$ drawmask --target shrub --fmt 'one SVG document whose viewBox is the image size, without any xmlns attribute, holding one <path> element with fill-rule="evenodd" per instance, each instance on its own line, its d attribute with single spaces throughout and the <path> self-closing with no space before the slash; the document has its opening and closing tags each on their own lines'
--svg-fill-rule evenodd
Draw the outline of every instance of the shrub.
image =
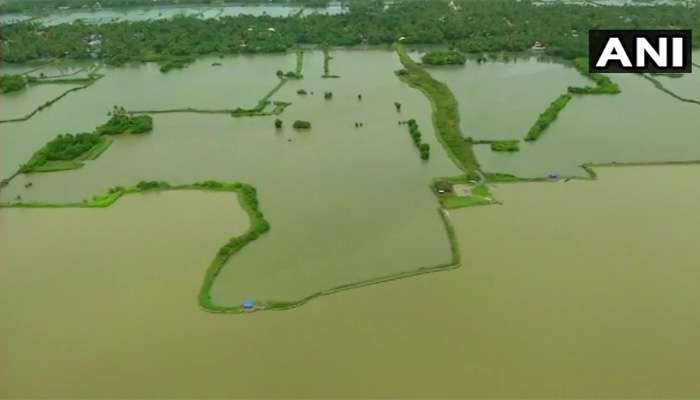
<svg viewBox="0 0 700 400">
<path fill-rule="evenodd" d="M 311 125 L 309 121 L 297 120 L 293 123 L 293 127 L 296 129 L 310 129 L 311 127 Z"/>
<path fill-rule="evenodd" d="M 27 84 L 27 80 L 24 76 L 20 75 L 0 75 L 0 93 L 6 93 L 20 90 L 24 88 Z"/>
</svg>

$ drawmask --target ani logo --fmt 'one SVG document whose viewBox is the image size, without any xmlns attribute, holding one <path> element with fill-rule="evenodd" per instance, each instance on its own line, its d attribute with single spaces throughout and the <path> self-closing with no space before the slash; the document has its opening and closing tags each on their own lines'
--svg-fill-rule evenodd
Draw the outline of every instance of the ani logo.
<svg viewBox="0 0 700 400">
<path fill-rule="evenodd" d="M 692 30 L 589 30 L 589 73 L 692 73 Z"/>
</svg>

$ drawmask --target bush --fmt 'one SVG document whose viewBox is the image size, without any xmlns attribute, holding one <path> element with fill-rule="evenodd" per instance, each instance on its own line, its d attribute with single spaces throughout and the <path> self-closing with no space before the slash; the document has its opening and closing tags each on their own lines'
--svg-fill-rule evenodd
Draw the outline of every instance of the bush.
<svg viewBox="0 0 700 400">
<path fill-rule="evenodd" d="M 275 122 L 275 127 L 278 129 L 282 128 L 283 122 L 282 120 L 278 119 L 276 119 Z"/>
<path fill-rule="evenodd" d="M 0 93 L 6 93 L 20 90 L 24 88 L 27 84 L 27 80 L 24 76 L 20 75 L 0 75 Z"/>
<path fill-rule="evenodd" d="M 138 189 L 143 190 L 161 189 L 165 189 L 170 188 L 170 186 L 167 182 L 161 181 L 141 181 L 136 185 Z"/>
<path fill-rule="evenodd" d="M 311 125 L 309 121 L 297 120 L 293 123 L 293 127 L 296 129 L 310 129 L 311 127 Z"/>
<path fill-rule="evenodd" d="M 519 151 L 519 140 L 504 140 L 502 141 L 498 141 L 490 143 L 490 147 L 492 151 L 503 152 L 514 152 Z"/>
</svg>

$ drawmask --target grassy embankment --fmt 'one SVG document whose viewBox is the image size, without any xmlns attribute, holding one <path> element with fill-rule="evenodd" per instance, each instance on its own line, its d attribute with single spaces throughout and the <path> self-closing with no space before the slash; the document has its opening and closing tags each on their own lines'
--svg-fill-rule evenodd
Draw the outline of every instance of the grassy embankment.
<svg viewBox="0 0 700 400">
<path fill-rule="evenodd" d="M 330 73 L 330 62 L 333 58 L 330 54 L 328 46 L 324 45 L 322 49 L 324 57 L 324 73 L 321 78 L 340 78 L 340 76 L 339 75 L 335 75 Z"/>
<path fill-rule="evenodd" d="M 610 80 L 607 76 L 598 74 L 592 74 L 588 72 L 588 58 L 577 58 L 573 63 L 576 69 L 582 74 L 594 82 L 596 86 L 575 87 L 571 86 L 567 88 L 567 93 L 561 95 L 554 101 L 547 108 L 538 118 L 528 132 L 525 138 L 526 141 L 533 142 L 537 140 L 544 132 L 557 118 L 559 114 L 566 106 L 572 98 L 572 95 L 609 94 L 616 94 L 620 93 L 619 86 Z"/>
<path fill-rule="evenodd" d="M 459 116 L 457 101 L 447 85 L 434 79 L 429 73 L 411 59 L 401 44 L 396 43 L 394 47 L 404 68 L 396 73 L 400 79 L 415 88 L 423 92 L 432 105 L 432 120 L 439 140 L 449 156 L 459 168 L 463 170 L 469 179 L 479 179 L 478 172 L 480 168 L 473 151 L 471 143 L 463 138 L 459 124 Z"/>
</svg>

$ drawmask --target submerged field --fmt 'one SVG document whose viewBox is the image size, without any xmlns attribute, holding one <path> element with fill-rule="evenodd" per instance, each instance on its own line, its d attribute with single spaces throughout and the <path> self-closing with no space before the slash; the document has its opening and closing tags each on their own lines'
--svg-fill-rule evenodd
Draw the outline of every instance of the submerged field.
<svg viewBox="0 0 700 400">
<path fill-rule="evenodd" d="M 693 284 L 699 275 L 691 255 L 698 229 L 698 166 L 596 168 L 599 180 L 470 185 L 438 139 L 435 105 L 394 73 L 405 66 L 390 49 L 336 50 L 306 50 L 301 60 L 294 54 L 208 58 L 163 74 L 155 64 L 99 69 L 105 76 L 23 121 L 0 124 L 0 178 L 12 178 L 22 164 L 58 134 L 95 132 L 118 111 L 145 111 L 152 116 L 152 131 L 112 136 L 95 159 L 74 170 L 16 175 L 0 192 L 1 204 L 100 205 L 115 186 L 132 187 L 141 181 L 164 181 L 176 186 L 205 181 L 248 183 L 256 188 L 259 206 L 272 228 L 229 258 L 211 286 L 211 302 L 220 307 L 238 307 L 244 300 L 294 302 L 347 285 L 412 274 L 428 267 L 453 265 L 458 251 L 463 268 L 335 294 L 291 311 L 238 316 L 203 313 L 196 297 L 211 261 L 227 241 L 248 231 L 250 210 L 231 193 L 188 190 L 131 193 L 105 208 L 0 208 L 0 324 L 4 352 L 0 360 L 0 397 L 204 397 L 247 396 L 325 397 L 340 393 L 354 397 L 406 396 L 439 397 L 691 396 L 700 389 L 690 373 L 698 356 L 692 342 L 700 332 L 700 319 L 687 311 L 700 301 Z M 674 97 L 640 75 L 614 75 L 622 94 L 574 96 L 536 142 L 522 141 L 539 114 L 568 87 L 591 83 L 568 64 L 528 57 L 457 67 L 426 67 L 433 79 L 421 89 L 439 88 L 437 103 L 454 95 L 459 120 L 446 122 L 476 140 L 521 139 L 519 153 L 495 153 L 486 143 L 474 146 L 481 170 L 529 177 L 585 175 L 582 163 L 686 161 L 699 160 L 700 106 L 676 97 L 700 98 L 693 86 L 698 74 L 681 78 L 655 77 Z M 448 177 L 480 195 L 492 195 L 502 204 L 444 212 L 430 186 L 437 177 Z M 42 83 L 1 97 L 3 118 L 19 117 L 71 85 Z M 430 156 L 424 161 L 405 121 L 414 118 Z M 80 74 L 81 65 L 38 68 L 47 75 Z M 293 129 L 294 121 L 309 121 L 311 129 Z M 27 72 L 37 66 L 12 66 L 11 73 Z"/>
<path fill-rule="evenodd" d="M 683 102 L 658 89 L 649 81 L 638 75 L 610 74 L 613 81 L 618 83 L 622 92 L 616 95 L 604 95 L 574 96 L 570 103 L 537 142 L 523 145 L 517 154 L 494 153 L 486 146 L 476 146 L 477 157 L 485 171 L 508 173 L 523 177 L 541 177 L 552 171 L 565 175 L 586 175 L 579 166 L 584 163 L 608 163 L 612 162 L 633 163 L 700 160 L 700 136 L 697 131 L 700 124 L 700 104 Z M 697 72 L 678 78 L 657 77 L 667 88 L 681 96 L 700 101 L 700 93 L 697 89 Z"/>
<path fill-rule="evenodd" d="M 692 397 L 700 389 L 692 371 L 699 354 L 694 340 L 700 333 L 697 262 L 691 257 L 698 232 L 698 166 L 676 167 L 599 168 L 599 181 L 500 185 L 494 191 L 505 205 L 451 211 L 465 260 L 464 268 L 336 294 L 291 311 L 258 313 L 244 317 L 201 313 L 193 299 L 205 264 L 218 246 L 217 240 L 245 230 L 245 217 L 229 194 L 174 192 L 125 198 L 111 208 L 97 210 L 2 210 L 0 228 L 0 326 L 3 332 L 3 356 L 0 360 L 0 397 L 328 397 L 339 392 L 353 397 L 401 396 L 442 397 L 662 397 Z"/>
<path fill-rule="evenodd" d="M 465 136 L 478 140 L 522 139 L 535 118 L 559 95 L 565 92 L 568 86 L 584 86 L 589 82 L 574 69 L 543 56 L 529 55 L 506 55 L 507 60 L 491 61 L 480 63 L 473 59 L 468 60 L 465 66 L 452 66 L 430 67 L 429 71 L 433 77 L 447 83 L 455 95 L 459 103 L 460 121 Z"/>
<path fill-rule="evenodd" d="M 447 263 L 452 259 L 446 231 L 429 185 L 433 177 L 456 175 L 458 171 L 441 151 L 430 126 L 430 106 L 420 93 L 399 82 L 392 73 L 401 66 L 392 51 L 334 51 L 331 69 L 342 78 L 323 78 L 323 53 L 307 52 L 304 57 L 304 79 L 287 82 L 270 100 L 293 103 L 280 117 L 285 123 L 282 129 L 274 129 L 274 117 L 234 118 L 227 114 L 154 113 L 152 133 L 145 135 L 118 137 L 105 153 L 79 170 L 18 176 L 0 194 L 0 200 L 57 203 L 82 201 L 117 185 L 128 186 L 142 180 L 158 180 L 177 184 L 211 180 L 252 183 L 258 190 L 262 209 L 274 229 L 233 258 L 215 282 L 212 293 L 215 304 L 235 307 L 245 299 L 294 301 L 338 286 Z M 223 59 L 217 68 L 207 59 L 181 71 L 161 75 L 154 66 L 110 70 L 94 86 L 71 97 L 1 137 L 15 148 L 10 160 L 3 160 L 5 177 L 14 172 L 13 166 L 23 162 L 44 142 L 58 133 L 93 129 L 107 118 L 105 114 L 114 103 L 132 110 L 190 107 L 209 109 L 251 107 L 277 84 L 276 69 L 293 70 L 295 55 L 283 56 Z M 398 121 L 415 117 L 423 128 L 425 140 L 435 150 L 427 163 L 419 158 L 406 129 Z M 290 126 L 297 119 L 312 121 L 312 130 L 299 132 Z M 403 103 L 401 114 L 395 110 L 394 101 Z M 334 92 L 332 100 L 324 99 L 323 92 Z M 76 122 L 75 112 L 85 116 Z M 308 95 L 296 94 L 303 87 Z"/>
</svg>

